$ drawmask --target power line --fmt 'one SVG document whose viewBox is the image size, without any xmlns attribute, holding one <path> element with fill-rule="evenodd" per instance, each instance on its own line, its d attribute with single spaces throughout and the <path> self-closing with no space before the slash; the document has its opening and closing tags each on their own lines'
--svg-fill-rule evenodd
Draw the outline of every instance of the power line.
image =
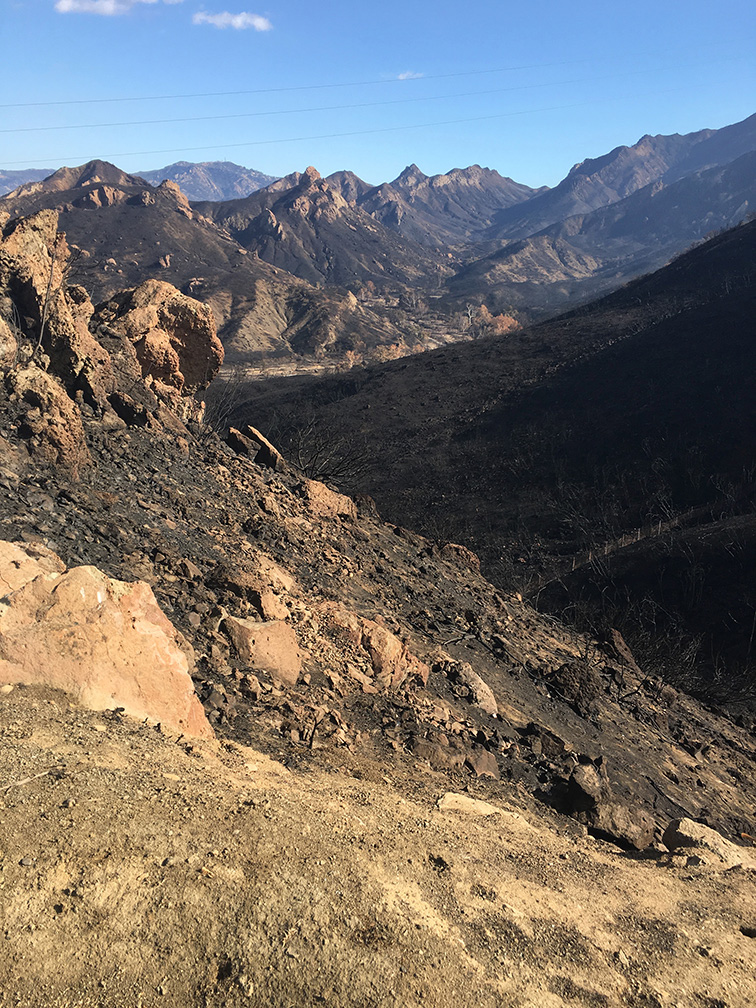
<svg viewBox="0 0 756 1008">
<path fill-rule="evenodd" d="M 376 85 L 403 83 L 419 80 L 433 80 L 475 76 L 490 74 L 582 64 L 591 61 L 585 60 L 564 61 L 441 74 L 385 78 L 371 80 L 244 90 L 163 95 L 132 96 L 127 97 L 75 99 L 67 100 L 0 104 L 0 108 L 23 108 L 49 106 L 93 104 L 138 101 L 170 100 L 267 94 Z"/>
<path fill-rule="evenodd" d="M 573 109 L 607 102 L 627 100 L 614 98 L 604 98 L 590 101 L 526 110 L 513 111 L 474 117 L 469 117 L 399 126 L 386 127 L 325 134 L 230 143 L 217 143 L 195 147 L 187 147 L 121 152 L 101 155 L 100 159 L 110 160 L 114 158 L 212 150 L 219 148 L 228 149 L 349 137 L 403 131 L 440 126 L 453 125 L 502 119 L 510 117 Z M 689 90 L 695 87 L 710 87 L 711 82 L 695 85 L 637 93 L 633 97 L 664 94 Z M 59 165 L 68 161 L 80 162 L 90 160 L 85 154 L 66 157 L 43 159 Z M 20 161 L 6 162 L 6 166 L 19 164 L 26 165 L 30 159 Z"/>
<path fill-rule="evenodd" d="M 637 70 L 615 74 L 507 87 L 429 96 L 422 96 L 374 102 L 366 102 L 292 109 L 159 119 L 44 126 L 0 129 L 0 134 L 56 131 L 82 129 L 93 129 L 153 125 L 164 125 L 191 122 L 202 122 L 298 114 L 367 108 L 489 95 L 610 80 L 620 77 L 647 75 L 649 71 Z M 690 63 L 665 69 L 679 69 L 691 66 Z"/>
</svg>

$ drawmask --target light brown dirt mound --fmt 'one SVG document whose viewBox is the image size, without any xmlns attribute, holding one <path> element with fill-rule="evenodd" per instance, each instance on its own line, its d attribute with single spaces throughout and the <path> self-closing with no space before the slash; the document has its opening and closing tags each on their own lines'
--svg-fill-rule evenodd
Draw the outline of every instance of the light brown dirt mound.
<svg viewBox="0 0 756 1008">
<path fill-rule="evenodd" d="M 183 747 L 144 725 L 71 707 L 63 695 L 35 687 L 0 693 L 0 943 L 0 1005 L 30 1008 L 191 1008 L 396 1006 L 562 1008 L 569 1006 L 746 1007 L 756 1000 L 753 960 L 756 917 L 752 872 L 701 867 L 681 869 L 668 862 L 629 856 L 529 807 L 512 788 L 491 797 L 501 814 L 482 816 L 436 806 L 446 789 L 441 775 L 426 774 L 423 780 L 390 779 L 379 766 L 356 761 L 337 772 L 296 773 L 250 749 L 213 743 Z"/>
</svg>

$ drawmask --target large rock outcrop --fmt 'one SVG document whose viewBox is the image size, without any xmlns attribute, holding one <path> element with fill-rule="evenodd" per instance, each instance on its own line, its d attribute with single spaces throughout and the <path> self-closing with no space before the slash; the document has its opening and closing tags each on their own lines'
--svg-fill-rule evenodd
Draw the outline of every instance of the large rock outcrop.
<svg viewBox="0 0 756 1008">
<path fill-rule="evenodd" d="M 196 412 L 194 396 L 208 385 L 219 369 L 224 354 L 210 309 L 166 283 L 151 281 L 117 295 L 96 312 L 84 287 L 68 283 L 72 256 L 64 235 L 58 231 L 58 212 L 45 209 L 27 218 L 5 221 L 0 236 L 0 364 L 5 372 L 6 389 L 14 404 L 16 424 L 32 457 L 65 467 L 75 476 L 90 462 L 83 431 L 81 409 L 98 419 L 106 431 L 140 425 L 186 434 L 182 421 Z"/>
<path fill-rule="evenodd" d="M 95 710 L 120 708 L 133 717 L 156 721 L 175 733 L 207 738 L 213 735 L 194 690 L 189 672 L 194 653 L 160 609 L 150 587 L 143 582 L 127 583 L 110 578 L 92 565 L 68 569 L 52 551 L 0 541 L 0 682 L 42 684 L 65 690 L 82 705 Z"/>
<path fill-rule="evenodd" d="M 110 356 L 89 331 L 88 324 L 93 308 L 82 288 L 76 288 L 76 294 L 71 297 L 67 283 L 71 254 L 64 235 L 58 231 L 58 213 L 51 210 L 43 210 L 29 217 L 13 220 L 6 224 L 0 237 L 0 312 L 7 326 L 12 322 L 16 329 L 15 338 L 27 360 L 32 356 L 35 362 L 41 363 L 43 357 L 49 361 L 49 369 L 63 384 L 71 398 L 80 397 L 100 413 L 109 410 L 108 398 L 116 384 Z"/>
<path fill-rule="evenodd" d="M 217 336 L 212 311 L 205 305 L 181 293 L 169 283 L 149 279 L 134 289 L 121 292 L 99 307 L 94 318 L 95 324 L 106 325 L 110 334 L 120 335 L 134 346 L 145 381 L 160 399 L 181 412 L 181 396 L 190 396 L 204 389 L 218 372 L 223 360 L 223 347 Z"/>
</svg>

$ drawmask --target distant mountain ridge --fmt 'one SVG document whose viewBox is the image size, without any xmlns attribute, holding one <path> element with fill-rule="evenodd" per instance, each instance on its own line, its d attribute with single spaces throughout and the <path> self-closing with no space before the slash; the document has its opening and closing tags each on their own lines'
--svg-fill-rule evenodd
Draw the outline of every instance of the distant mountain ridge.
<svg viewBox="0 0 756 1008">
<path fill-rule="evenodd" d="M 29 169 L 7 170 L 0 170 L 0 196 L 12 191 L 18 187 L 29 182 L 42 180 L 50 175 L 50 169 L 41 169 L 27 168 Z"/>
<path fill-rule="evenodd" d="M 162 168 L 138 172 L 131 177 L 138 177 L 155 186 L 166 180 L 176 183 L 189 200 L 225 200 L 243 197 L 276 181 L 276 177 L 226 161 L 217 161 L 198 163 L 180 161 Z M 54 171 L 30 168 L 30 169 L 0 171 L 0 197 L 12 192 L 18 187 L 44 180 L 75 169 L 60 168 Z M 98 165 L 108 163 L 103 161 L 97 161 Z"/>
<path fill-rule="evenodd" d="M 423 286 L 439 272 L 438 257 L 411 239 L 385 226 L 360 207 L 358 202 L 349 202 L 340 190 L 348 184 L 359 190 L 359 178 L 342 176 L 336 186 L 321 177 L 314 167 L 308 167 L 303 173 L 295 172 L 244 199 L 219 203 L 195 203 L 196 210 L 225 229 L 244 247 L 268 262 L 312 283 L 327 282 L 353 288 L 371 282 L 386 289 L 400 289 L 406 285 Z"/>
<path fill-rule="evenodd" d="M 166 167 L 139 173 L 142 177 L 153 184 L 157 184 L 166 179 L 175 182 L 191 201 L 217 200 L 222 201 L 244 197 L 276 181 L 276 177 L 226 161 L 217 161 L 198 163 L 179 161 Z"/>
</svg>

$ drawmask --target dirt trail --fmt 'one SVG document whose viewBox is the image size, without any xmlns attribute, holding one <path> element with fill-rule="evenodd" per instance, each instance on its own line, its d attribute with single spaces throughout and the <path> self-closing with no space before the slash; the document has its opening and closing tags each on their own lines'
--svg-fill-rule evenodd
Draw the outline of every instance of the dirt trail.
<svg viewBox="0 0 756 1008">
<path fill-rule="evenodd" d="M 522 790 L 490 781 L 483 796 L 502 811 L 490 816 L 438 809 L 437 801 L 449 788 L 448 779 L 400 758 L 387 768 L 352 755 L 331 766 L 327 752 L 308 770 L 293 771 L 254 750 L 223 742 L 190 746 L 139 723 L 72 707 L 62 693 L 18 686 L 0 695 L 0 944 L 0 1005 L 30 1008 L 130 1008 L 362 1006 L 631 1006 L 637 1008 L 744 1008 L 756 1003 L 754 873 L 742 869 L 680 868 L 662 856 L 635 857 L 585 835 L 581 826 L 537 808 Z"/>
</svg>

